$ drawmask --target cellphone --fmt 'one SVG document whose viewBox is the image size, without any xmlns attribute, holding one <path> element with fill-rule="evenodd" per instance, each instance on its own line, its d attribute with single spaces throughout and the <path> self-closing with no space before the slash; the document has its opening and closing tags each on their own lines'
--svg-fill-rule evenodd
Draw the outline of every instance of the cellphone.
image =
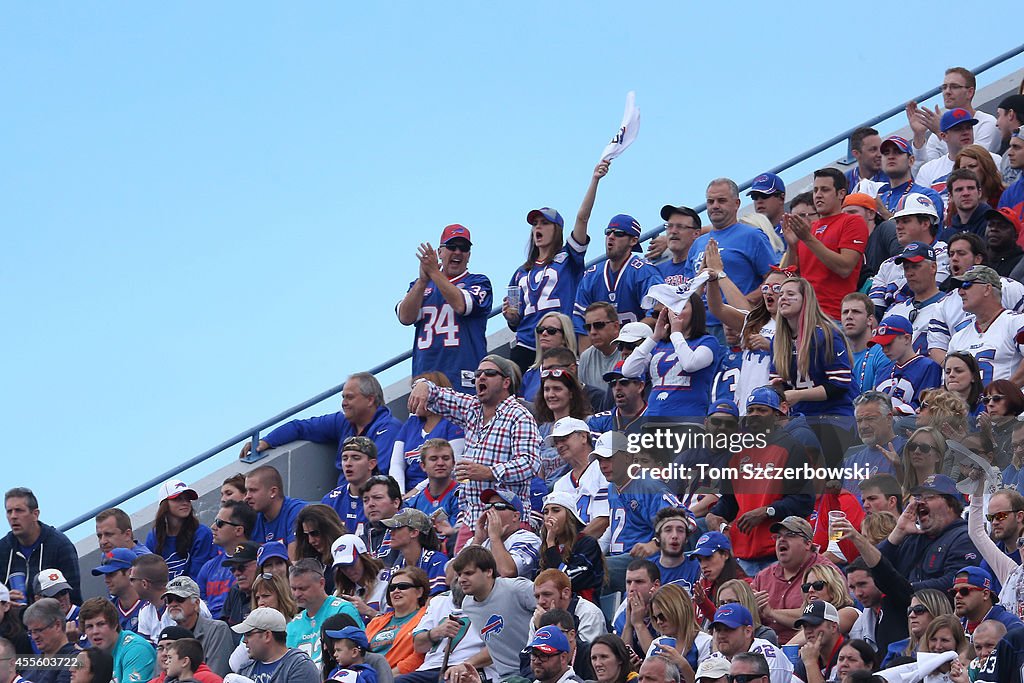
<svg viewBox="0 0 1024 683">
<path fill-rule="evenodd" d="M 630 645 L 625 645 L 627 651 L 631 657 L 636 657 L 638 656 L 635 651 Z"/>
</svg>

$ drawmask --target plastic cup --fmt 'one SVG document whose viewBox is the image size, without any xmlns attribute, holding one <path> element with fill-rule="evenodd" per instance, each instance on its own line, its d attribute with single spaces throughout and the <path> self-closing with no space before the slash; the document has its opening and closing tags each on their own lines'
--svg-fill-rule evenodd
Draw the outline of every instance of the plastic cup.
<svg viewBox="0 0 1024 683">
<path fill-rule="evenodd" d="M 833 530 L 834 522 L 841 521 L 845 521 L 847 518 L 846 513 L 840 510 L 833 510 L 828 513 L 829 531 L 829 541 L 839 541 L 842 537 L 843 533 L 841 531 Z"/>
<path fill-rule="evenodd" d="M 26 573 L 17 572 L 9 575 L 8 580 L 8 588 L 13 591 L 19 591 L 24 595 L 26 591 Z M 21 605 L 28 604 L 24 598 L 16 603 Z"/>
<path fill-rule="evenodd" d="M 783 645 L 781 649 L 786 656 L 795 667 L 800 661 L 800 645 Z"/>
<path fill-rule="evenodd" d="M 519 309 L 521 301 L 521 290 L 519 286 L 509 286 L 507 290 L 507 296 L 509 308 L 515 310 Z"/>
</svg>

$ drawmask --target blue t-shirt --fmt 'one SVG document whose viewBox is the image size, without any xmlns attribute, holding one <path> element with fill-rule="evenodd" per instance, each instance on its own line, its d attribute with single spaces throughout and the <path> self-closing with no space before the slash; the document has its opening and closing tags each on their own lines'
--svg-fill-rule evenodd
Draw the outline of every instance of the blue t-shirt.
<svg viewBox="0 0 1024 683">
<path fill-rule="evenodd" d="M 824 340 L 825 331 L 819 327 L 815 331 L 814 343 L 811 348 L 813 356 L 809 365 L 807 377 L 798 377 L 797 351 L 798 345 L 794 344 L 790 362 L 790 378 L 797 377 L 796 381 L 790 381 L 794 388 L 799 389 L 830 384 L 842 391 L 837 396 L 821 401 L 802 401 L 791 406 L 791 414 L 810 416 L 853 416 L 853 401 L 859 393 L 859 386 L 852 375 L 851 360 L 843 335 L 837 329 L 829 328 L 832 338 L 832 355 L 826 358 Z M 779 376 L 773 357 L 770 372 L 773 378 Z M 778 339 L 777 335 L 772 341 L 773 348 Z"/>
<path fill-rule="evenodd" d="M 420 461 L 420 450 L 423 443 L 427 440 L 435 438 L 442 438 L 450 442 L 457 439 L 464 439 L 465 435 L 462 428 L 443 418 L 438 423 L 430 432 L 424 435 L 423 430 L 424 420 L 412 414 L 399 431 L 395 441 L 403 444 L 404 456 L 405 491 L 411 490 L 418 484 L 427 478 Z"/>
<path fill-rule="evenodd" d="M 330 506 L 336 511 L 346 528 L 348 533 L 362 536 L 364 527 L 368 521 L 365 515 L 361 497 L 357 495 L 350 495 L 350 483 L 346 482 L 336 488 L 322 498 L 321 503 Z"/>
<path fill-rule="evenodd" d="M 330 674 L 328 681 L 335 681 L 341 683 L 378 683 L 378 677 L 375 669 L 367 664 L 356 664 L 348 668 L 344 668 L 336 667 Z"/>
<path fill-rule="evenodd" d="M 194 579 L 202 567 L 215 554 L 215 549 L 211 530 L 206 525 L 199 525 L 196 532 L 189 550 L 184 557 L 180 556 L 176 548 L 177 536 L 167 536 L 162 548 L 157 548 L 156 534 L 153 529 L 147 534 L 146 545 L 153 553 L 160 554 L 165 560 L 168 566 L 169 578 L 173 579 L 181 575 L 186 575 Z"/>
<path fill-rule="evenodd" d="M 706 414 L 710 401 L 711 387 L 722 353 L 722 346 L 714 336 L 706 335 L 685 342 L 692 350 L 704 345 L 711 349 L 714 359 L 710 365 L 691 373 L 682 369 L 671 340 L 662 340 L 653 349 L 648 369 L 652 387 L 650 391 L 647 416 L 696 417 L 702 419 Z"/>
<path fill-rule="evenodd" d="M 864 444 L 848 449 L 843 460 L 843 467 L 851 468 L 856 465 L 867 468 L 869 476 L 877 474 L 885 474 L 896 475 L 895 467 L 878 447 Z M 859 488 L 860 479 L 845 479 L 843 487 L 861 501 L 861 492 Z M 906 442 L 905 438 L 897 435 L 891 440 L 896 453 L 901 453 Z"/>
<path fill-rule="evenodd" d="M 214 619 L 220 619 L 223 606 L 230 588 L 236 583 L 231 569 L 222 565 L 225 555 L 222 548 L 217 548 L 218 553 L 204 564 L 195 580 L 199 586 L 201 597 L 206 603 Z"/>
<path fill-rule="evenodd" d="M 463 292 L 467 312 L 459 316 L 432 282 L 427 284 L 416 325 L 412 361 L 412 375 L 416 376 L 429 371 L 440 371 L 446 375 L 456 390 L 465 393 L 475 393 L 474 373 L 480 361 L 486 354 L 486 323 L 493 304 L 492 287 L 488 277 L 467 272 L 449 281 Z"/>
<path fill-rule="evenodd" d="M 648 558 L 659 567 L 661 585 L 672 583 L 681 585 L 687 593 L 692 595 L 693 586 L 698 582 L 701 576 L 700 562 L 695 558 L 685 559 L 679 566 L 672 568 L 665 568 L 661 562 L 661 554 L 660 552 Z"/>
<path fill-rule="evenodd" d="M 421 511 L 431 517 L 439 508 L 444 511 L 450 525 L 456 527 L 459 510 L 459 496 L 461 490 L 456 481 L 452 480 L 449 485 L 438 498 L 431 497 L 429 486 L 423 489 L 407 502 L 408 506 Z"/>
<path fill-rule="evenodd" d="M 576 295 L 573 318 L 575 330 L 578 335 L 585 335 L 584 316 L 587 307 L 593 302 L 610 302 L 615 308 L 622 323 L 640 321 L 648 315 L 650 311 L 642 306 L 643 297 L 653 285 L 662 284 L 664 279 L 659 270 L 637 254 L 631 254 L 618 272 L 613 272 L 611 262 L 607 261 L 591 266 L 584 274 Z"/>
<path fill-rule="evenodd" d="M 743 350 L 739 347 L 733 347 L 723 353 L 714 377 L 711 395 L 711 403 L 716 403 L 724 400 L 735 401 L 735 389 L 740 373 L 744 355 Z"/>
<path fill-rule="evenodd" d="M 876 385 L 879 373 L 889 362 L 881 346 L 876 344 L 868 347 L 861 351 L 854 352 L 854 360 L 852 368 L 854 378 L 860 387 L 872 387 Z"/>
<path fill-rule="evenodd" d="M 256 683 L 268 683 L 272 679 L 274 674 L 281 664 L 284 658 L 284 656 L 273 662 L 266 663 L 259 661 L 255 661 L 248 676 Z"/>
<path fill-rule="evenodd" d="M 521 267 L 517 269 L 510 280 L 509 286 L 519 286 L 521 300 L 519 310 L 521 318 L 516 330 L 516 344 L 530 350 L 536 350 L 535 329 L 545 314 L 555 312 L 572 316 L 576 293 L 584 270 L 586 246 L 577 244 L 570 233 L 563 248 L 555 256 L 552 262 L 546 266 L 537 266 L 528 271 Z"/>
<path fill-rule="evenodd" d="M 304 501 L 297 499 L 285 497 L 280 511 L 274 520 L 268 521 L 263 513 L 258 513 L 256 522 L 252 534 L 252 540 L 257 543 L 262 544 L 273 541 L 279 541 L 287 545 L 295 540 L 296 520 L 300 512 L 306 505 Z"/>
<path fill-rule="evenodd" d="M 687 278 L 685 273 L 687 265 L 685 259 L 678 263 L 674 263 L 670 258 L 656 265 L 663 278 L 664 283 L 677 286 L 684 284 Z"/>
<path fill-rule="evenodd" d="M 654 536 L 653 521 L 658 511 L 666 507 L 681 507 L 680 502 L 660 480 L 643 477 L 629 480 L 621 491 L 611 482 L 608 487 L 608 497 L 611 520 L 611 537 L 608 555 L 617 555 L 628 551 L 638 544 L 650 542 Z"/>
<path fill-rule="evenodd" d="M 745 294 L 757 288 L 769 272 L 771 266 L 777 264 L 777 258 L 766 235 L 757 228 L 737 223 L 725 228 L 709 232 L 698 237 L 691 247 L 687 258 L 685 274 L 687 278 L 693 278 L 704 266 L 704 253 L 710 240 L 714 238 L 718 246 L 722 259 L 725 272 L 736 286 Z M 721 325 L 720 321 L 709 312 L 707 316 L 707 325 Z"/>
</svg>

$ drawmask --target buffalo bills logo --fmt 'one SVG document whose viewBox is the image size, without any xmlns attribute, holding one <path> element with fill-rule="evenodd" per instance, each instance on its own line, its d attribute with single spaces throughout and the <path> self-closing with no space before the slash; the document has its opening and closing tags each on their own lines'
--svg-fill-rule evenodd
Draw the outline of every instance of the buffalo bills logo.
<svg viewBox="0 0 1024 683">
<path fill-rule="evenodd" d="M 51 581 L 58 581 L 60 577 L 60 575 L 56 572 L 50 572 L 52 573 L 48 574 L 48 579 Z"/>
<path fill-rule="evenodd" d="M 551 632 L 544 629 L 541 629 L 535 634 L 534 639 L 536 641 L 545 641 L 551 639 Z"/>
<path fill-rule="evenodd" d="M 926 197 L 920 194 L 915 200 L 921 205 L 927 207 L 932 207 L 933 205 L 931 201 Z"/>
<path fill-rule="evenodd" d="M 769 179 L 767 175 L 759 175 L 754 182 L 757 184 L 767 183 Z"/>
<path fill-rule="evenodd" d="M 484 640 L 487 640 L 491 635 L 495 636 L 500 634 L 504 627 L 504 621 L 501 615 L 496 614 L 490 616 L 487 620 L 484 626 L 480 629 L 480 633 Z"/>
</svg>

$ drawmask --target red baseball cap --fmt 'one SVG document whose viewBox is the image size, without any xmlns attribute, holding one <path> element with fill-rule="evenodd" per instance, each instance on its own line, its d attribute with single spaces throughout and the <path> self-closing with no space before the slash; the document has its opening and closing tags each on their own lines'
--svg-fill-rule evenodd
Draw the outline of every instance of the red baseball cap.
<svg viewBox="0 0 1024 683">
<path fill-rule="evenodd" d="M 470 231 L 464 226 L 460 224 L 453 224 L 445 227 L 441 235 L 439 244 L 443 245 L 454 239 L 462 239 L 472 245 L 470 234 Z"/>
</svg>

